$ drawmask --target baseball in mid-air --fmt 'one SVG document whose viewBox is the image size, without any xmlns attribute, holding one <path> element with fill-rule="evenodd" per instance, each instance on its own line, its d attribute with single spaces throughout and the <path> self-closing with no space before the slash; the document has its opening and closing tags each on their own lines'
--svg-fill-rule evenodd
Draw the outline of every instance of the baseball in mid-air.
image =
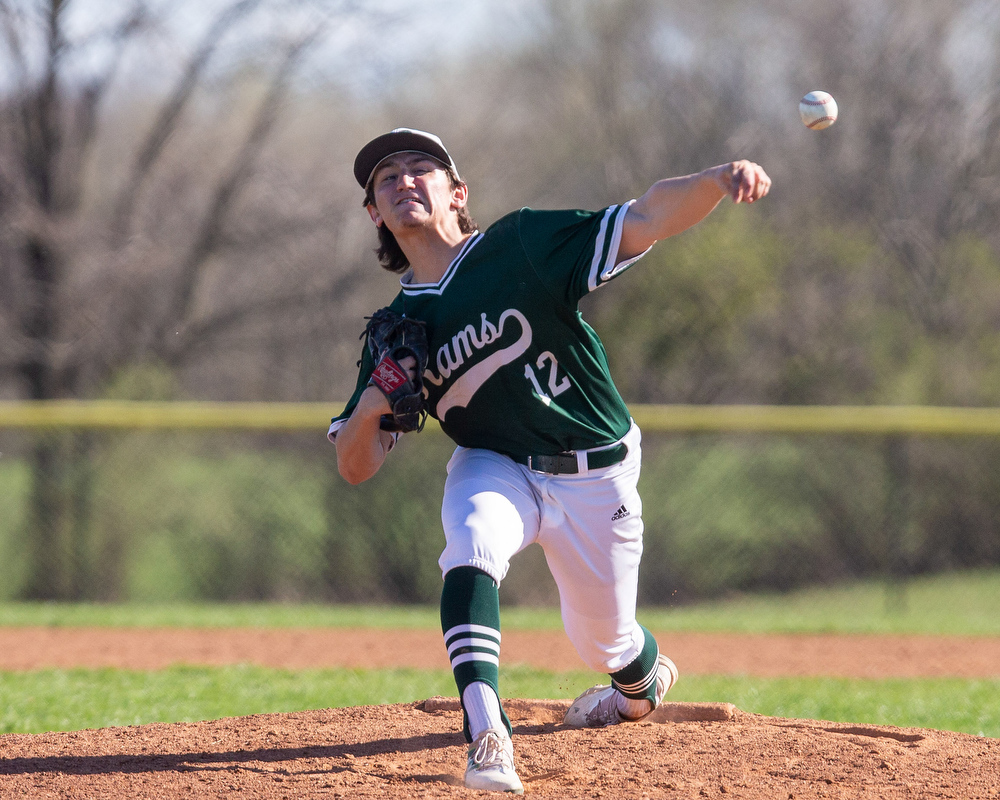
<svg viewBox="0 0 1000 800">
<path fill-rule="evenodd" d="M 804 96 L 799 104 L 800 116 L 804 125 L 808 128 L 814 130 L 820 130 L 830 127 L 838 118 L 838 108 L 836 100 L 828 93 L 824 91 L 811 91 Z"/>
</svg>

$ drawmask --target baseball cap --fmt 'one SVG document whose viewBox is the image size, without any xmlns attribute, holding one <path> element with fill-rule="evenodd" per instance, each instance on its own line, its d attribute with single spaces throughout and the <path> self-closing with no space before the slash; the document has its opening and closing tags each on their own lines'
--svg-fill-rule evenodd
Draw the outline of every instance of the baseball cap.
<svg viewBox="0 0 1000 800">
<path fill-rule="evenodd" d="M 361 187 L 365 188 L 378 165 L 386 158 L 399 152 L 415 152 L 428 155 L 458 173 L 452 158 L 439 137 L 426 132 L 409 128 L 397 128 L 389 132 L 377 137 L 364 146 L 358 154 L 354 164 L 354 174 Z"/>
</svg>

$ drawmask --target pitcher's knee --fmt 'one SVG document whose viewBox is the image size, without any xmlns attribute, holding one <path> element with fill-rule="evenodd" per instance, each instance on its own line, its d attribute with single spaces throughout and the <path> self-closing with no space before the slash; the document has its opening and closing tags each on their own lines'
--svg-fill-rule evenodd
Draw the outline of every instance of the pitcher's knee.
<svg viewBox="0 0 1000 800">
<path fill-rule="evenodd" d="M 577 620 L 572 621 L 566 620 L 566 631 L 577 652 L 587 667 L 597 672 L 610 673 L 616 672 L 635 660 L 642 651 L 645 639 L 642 629 L 635 623 L 625 626 L 618 620 Z"/>
</svg>

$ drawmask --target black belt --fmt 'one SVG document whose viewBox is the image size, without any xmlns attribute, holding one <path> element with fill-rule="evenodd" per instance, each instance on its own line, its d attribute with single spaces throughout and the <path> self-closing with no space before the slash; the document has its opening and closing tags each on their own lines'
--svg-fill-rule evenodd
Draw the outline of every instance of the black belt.
<svg viewBox="0 0 1000 800">
<path fill-rule="evenodd" d="M 514 457 L 514 460 L 534 471 L 557 475 L 562 474 L 577 474 L 579 470 L 577 451 L 566 451 L 553 455 L 541 455 L 521 457 Z M 588 470 L 598 469 L 616 464 L 624 460 L 628 453 L 627 445 L 619 443 L 607 448 L 589 451 L 585 452 Z"/>
</svg>

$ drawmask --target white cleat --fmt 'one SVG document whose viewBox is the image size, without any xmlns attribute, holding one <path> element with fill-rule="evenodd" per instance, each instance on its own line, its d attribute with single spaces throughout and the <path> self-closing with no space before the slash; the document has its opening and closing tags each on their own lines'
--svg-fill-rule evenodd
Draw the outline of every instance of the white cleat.
<svg viewBox="0 0 1000 800">
<path fill-rule="evenodd" d="M 467 767 L 464 782 L 467 788 L 479 790 L 507 792 L 517 794 L 523 794 L 523 786 L 514 769 L 512 740 L 505 730 L 490 729 L 481 734 L 469 747 Z"/>
<path fill-rule="evenodd" d="M 658 666 L 656 680 L 656 702 L 647 713 L 637 717 L 629 717 L 622 714 L 619 708 L 619 699 L 623 699 L 621 693 L 610 685 L 597 685 L 588 689 L 576 698 L 564 717 L 564 724 L 574 728 L 599 728 L 624 722 L 634 722 L 645 718 L 659 705 L 668 690 L 674 685 L 678 677 L 678 670 L 672 661 L 661 653 L 658 657 Z"/>
</svg>

